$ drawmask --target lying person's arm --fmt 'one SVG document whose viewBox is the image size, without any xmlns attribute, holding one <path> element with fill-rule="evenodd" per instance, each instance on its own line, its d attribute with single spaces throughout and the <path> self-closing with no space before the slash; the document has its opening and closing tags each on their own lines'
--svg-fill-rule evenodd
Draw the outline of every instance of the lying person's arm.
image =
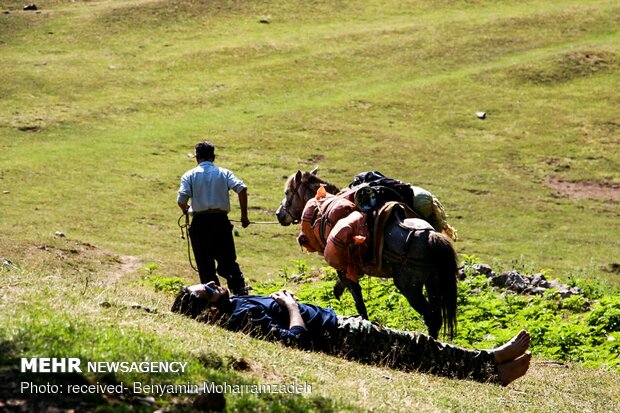
<svg viewBox="0 0 620 413">
<path fill-rule="evenodd" d="M 284 291 L 280 291 L 271 295 L 271 298 L 276 301 L 278 305 L 287 310 L 289 317 L 289 324 L 287 328 L 274 321 L 273 315 L 266 311 L 265 307 L 258 305 L 254 305 L 250 302 L 245 303 L 237 307 L 228 321 L 227 328 L 236 331 L 247 331 L 254 335 L 258 335 L 263 337 L 282 342 L 287 345 L 298 346 L 302 348 L 309 348 L 311 344 L 311 339 L 301 315 L 298 304 L 289 292 L 287 298 Z"/>
<path fill-rule="evenodd" d="M 289 327 L 290 330 L 296 327 L 299 327 L 306 331 L 308 331 L 305 324 L 300 313 L 299 306 L 291 292 L 284 289 L 272 294 L 271 297 L 282 306 L 288 310 L 290 322 Z"/>
<path fill-rule="evenodd" d="M 249 300 L 235 301 L 236 305 L 231 306 L 227 296 L 219 297 L 220 301 L 224 299 L 229 305 L 222 304 L 218 310 L 217 307 L 210 307 L 208 295 L 203 284 L 183 287 L 178 295 L 172 308 L 172 312 L 178 312 L 195 318 L 202 314 L 206 309 L 216 310 L 217 314 L 202 320 L 207 322 L 217 320 L 222 321 L 221 325 L 233 331 L 244 331 L 260 336 L 283 342 L 288 345 L 298 346 L 304 348 L 309 348 L 311 344 L 311 338 L 301 315 L 299 306 L 290 292 L 283 290 L 268 297 L 255 297 Z M 287 311 L 289 322 L 288 329 L 280 322 L 274 320 L 274 316 L 281 318 L 282 308 Z M 210 287 L 220 296 L 223 289 Z M 277 307 L 279 311 L 272 312 L 271 306 Z M 229 314 L 221 319 L 221 314 Z M 224 309 L 225 307 L 231 310 L 231 313 Z"/>
<path fill-rule="evenodd" d="M 289 326 L 288 330 L 277 326 L 272 326 L 272 334 L 276 335 L 280 335 L 280 340 L 284 341 L 288 344 L 294 344 L 304 348 L 310 347 L 310 338 L 307 329 L 300 312 L 299 306 L 291 292 L 284 289 L 270 295 L 277 303 L 288 311 L 289 317 Z"/>
</svg>

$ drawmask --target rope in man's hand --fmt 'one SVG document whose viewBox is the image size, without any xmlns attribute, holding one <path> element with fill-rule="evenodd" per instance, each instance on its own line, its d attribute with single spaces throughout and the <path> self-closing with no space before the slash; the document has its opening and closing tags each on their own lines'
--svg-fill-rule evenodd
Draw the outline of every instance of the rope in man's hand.
<svg viewBox="0 0 620 413">
<path fill-rule="evenodd" d="M 187 252 L 190 265 L 192 269 L 196 272 L 198 272 L 198 270 L 192 261 L 190 247 L 191 249 L 190 242 L 189 232 L 190 224 L 189 216 L 187 213 L 183 213 L 178 219 L 177 223 L 181 230 L 181 239 L 187 239 Z M 182 225 L 181 221 L 185 216 L 185 223 Z"/>
<path fill-rule="evenodd" d="M 264 222 L 256 221 L 250 221 L 250 224 L 266 225 L 273 224 L 279 224 L 279 222 L 275 221 L 262 221 Z M 232 222 L 236 222 L 241 223 L 241 220 L 229 219 Z"/>
</svg>

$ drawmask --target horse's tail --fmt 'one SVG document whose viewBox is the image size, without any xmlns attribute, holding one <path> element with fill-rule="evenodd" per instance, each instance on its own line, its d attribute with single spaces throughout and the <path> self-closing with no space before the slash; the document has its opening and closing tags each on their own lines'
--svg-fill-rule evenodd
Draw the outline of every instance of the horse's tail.
<svg viewBox="0 0 620 413">
<path fill-rule="evenodd" d="M 431 232 L 429 235 L 429 241 L 431 248 L 431 258 L 436 272 L 437 278 L 436 292 L 440 300 L 440 310 L 444 321 L 443 328 L 444 333 L 452 340 L 457 326 L 456 310 L 457 304 L 457 284 L 458 266 L 456 252 L 449 238 L 444 234 L 437 232 Z"/>
</svg>

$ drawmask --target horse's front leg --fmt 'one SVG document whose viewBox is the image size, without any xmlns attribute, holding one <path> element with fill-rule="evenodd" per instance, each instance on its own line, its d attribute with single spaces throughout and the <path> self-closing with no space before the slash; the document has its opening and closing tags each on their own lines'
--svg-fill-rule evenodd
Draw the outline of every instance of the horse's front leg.
<svg viewBox="0 0 620 413">
<path fill-rule="evenodd" d="M 334 288 L 335 295 L 338 288 L 339 291 L 343 286 L 347 288 L 351 293 L 353 297 L 355 304 L 356 309 L 359 315 L 364 319 L 368 320 L 367 309 L 365 305 L 360 284 L 357 282 L 352 281 L 347 278 L 345 273 L 341 271 L 337 271 L 339 280 Z"/>
<path fill-rule="evenodd" d="M 336 299 L 340 300 L 341 297 L 347 287 L 346 286 L 343 282 L 339 279 L 336 283 L 333 288 L 333 292 Z"/>
</svg>

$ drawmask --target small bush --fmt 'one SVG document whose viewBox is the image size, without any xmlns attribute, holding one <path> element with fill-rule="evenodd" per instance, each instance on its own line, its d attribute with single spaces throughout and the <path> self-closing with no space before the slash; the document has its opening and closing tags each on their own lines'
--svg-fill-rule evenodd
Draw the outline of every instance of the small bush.
<svg viewBox="0 0 620 413">
<path fill-rule="evenodd" d="M 177 277 L 167 277 L 159 275 L 154 273 L 158 266 L 155 264 L 149 264 L 144 268 L 148 273 L 142 278 L 146 283 L 151 285 L 154 287 L 155 291 L 159 291 L 168 293 L 175 294 L 179 291 L 182 286 L 186 284 L 185 280 L 181 278 Z"/>
<path fill-rule="evenodd" d="M 598 330 L 609 333 L 612 332 L 620 332 L 620 297 L 614 297 L 612 298 L 606 298 L 600 301 L 600 305 L 595 308 L 589 315 L 587 321 L 589 325 Z"/>
</svg>

